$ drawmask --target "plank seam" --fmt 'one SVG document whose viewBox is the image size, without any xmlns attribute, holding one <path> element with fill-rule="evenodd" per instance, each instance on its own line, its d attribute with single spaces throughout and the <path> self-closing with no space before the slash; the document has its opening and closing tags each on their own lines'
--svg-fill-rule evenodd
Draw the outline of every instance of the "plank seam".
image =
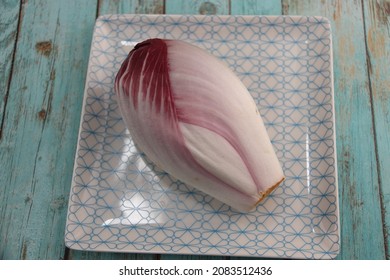
<svg viewBox="0 0 390 280">
<path fill-rule="evenodd" d="M 2 139 L 4 127 L 6 111 L 10 89 L 10 87 L 13 75 L 14 67 L 14 62 L 15 60 L 18 41 L 22 18 L 22 12 L 24 1 L 20 0 L 19 7 L 19 11 L 17 27 L 16 31 L 15 40 L 13 48 L 12 58 L 11 59 L 10 74 L 7 83 L 6 93 L 4 97 L 4 105 L 3 114 L 1 118 L 0 129 L 0 140 Z"/>
<path fill-rule="evenodd" d="M 381 172 L 381 167 L 379 159 L 379 154 L 377 142 L 377 132 L 375 123 L 375 114 L 373 97 L 371 76 L 372 70 L 372 66 L 371 61 L 367 39 L 367 31 L 365 19 L 364 4 L 365 6 L 364 0 L 361 0 L 362 14 L 363 21 L 364 39 L 365 46 L 366 52 L 366 60 L 367 68 L 368 84 L 371 107 L 372 122 L 375 153 L 378 181 L 379 189 L 378 187 L 380 204 L 382 225 L 384 239 L 384 243 L 385 255 L 386 259 L 389 259 L 388 246 L 387 247 L 388 241 L 388 237 L 387 228 L 385 222 L 385 213 L 383 193 L 382 189 Z"/>
<path fill-rule="evenodd" d="M 98 18 L 100 13 L 100 10 L 101 0 L 97 0 L 96 13 L 95 19 L 96 18 Z"/>
<path fill-rule="evenodd" d="M 281 5 L 282 9 L 281 14 L 284 15 L 288 15 L 289 5 L 288 1 L 284 0 L 281 0 Z"/>
<path fill-rule="evenodd" d="M 162 3 L 162 14 L 166 14 L 166 0 L 163 0 Z"/>
<path fill-rule="evenodd" d="M 69 248 L 65 246 L 65 252 L 64 250 L 63 260 L 69 260 L 70 250 Z"/>
</svg>

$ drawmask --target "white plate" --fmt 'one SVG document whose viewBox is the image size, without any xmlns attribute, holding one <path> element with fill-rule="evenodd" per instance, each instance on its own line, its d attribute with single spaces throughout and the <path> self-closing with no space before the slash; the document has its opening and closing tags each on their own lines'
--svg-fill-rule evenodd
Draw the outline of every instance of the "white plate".
<svg viewBox="0 0 390 280">
<path fill-rule="evenodd" d="M 327 19 L 320 17 L 217 16 L 144 15 L 107 15 L 97 20 L 92 43 L 79 136 L 66 225 L 65 241 L 68 248 L 95 251 L 160 253 L 274 257 L 279 258 L 334 258 L 339 252 L 339 225 L 333 91 L 331 36 L 330 25 Z M 258 105 L 278 156 L 282 162 L 286 177 L 285 182 L 252 212 L 245 214 L 236 213 L 227 206 L 180 182 L 172 180 L 169 175 L 153 166 L 136 150 L 119 114 L 113 87 L 115 74 L 128 52 L 137 43 L 151 37 L 180 39 L 200 46 L 226 62 L 237 74 L 248 88 Z"/>
</svg>

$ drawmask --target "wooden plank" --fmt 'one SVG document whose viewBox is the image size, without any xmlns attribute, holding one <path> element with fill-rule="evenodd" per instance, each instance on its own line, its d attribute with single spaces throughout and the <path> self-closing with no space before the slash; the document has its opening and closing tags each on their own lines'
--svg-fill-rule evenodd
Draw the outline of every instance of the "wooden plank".
<svg viewBox="0 0 390 280">
<path fill-rule="evenodd" d="M 164 0 L 131 0 L 132 1 L 126 0 L 119 0 L 115 1 L 109 0 L 100 0 L 99 3 L 99 15 L 110 14 L 162 14 L 164 11 Z"/>
<path fill-rule="evenodd" d="M 158 13 L 162 13 L 164 9 L 164 0 L 148 0 L 140 1 L 136 0 L 128 1 L 122 0 L 118 1 L 104 0 L 99 1 L 98 15 L 109 14 L 129 14 L 142 13 L 146 14 L 150 13 L 154 14 Z M 79 251 L 67 249 L 66 256 L 67 259 L 98 259 L 107 260 L 130 259 L 155 259 L 159 257 L 159 255 L 151 254 L 142 254 L 120 253 L 91 252 L 87 251 Z"/>
<path fill-rule="evenodd" d="M 149 254 L 127 253 L 120 253 L 114 252 L 116 253 L 103 252 L 83 251 L 69 250 L 66 255 L 64 259 L 75 260 L 151 260 L 158 259 L 160 255 L 153 254 Z"/>
<path fill-rule="evenodd" d="M 50 1 L 38 0 L 36 1 L 23 1 L 22 13 L 23 17 L 19 34 L 3 127 L 3 137 L 0 143 L 0 169 L 2 173 L 0 177 L 0 189 L 5 198 L 1 206 L 0 251 L 0 259 L 58 259 L 64 256 L 64 228 L 78 131 L 86 70 L 93 26 L 96 15 L 96 0 L 80 1 Z"/>
<path fill-rule="evenodd" d="M 231 0 L 231 14 L 234 15 L 280 15 L 282 12 L 282 5 L 281 0 L 255 1 L 257 0 Z"/>
<path fill-rule="evenodd" d="M 165 7 L 165 14 L 192 14 L 211 15 L 215 14 L 220 15 L 230 14 L 229 7 L 229 0 L 212 0 L 208 1 L 198 0 L 189 1 L 173 0 L 166 0 Z"/>
<path fill-rule="evenodd" d="M 283 3 L 284 11 L 289 14 L 320 15 L 327 17 L 331 20 L 333 33 L 334 71 L 336 123 L 340 208 L 341 232 L 341 248 L 340 259 L 381 259 L 385 258 L 384 241 L 381 216 L 381 208 L 379 204 L 379 187 L 374 139 L 372 135 L 374 130 L 372 116 L 366 54 L 361 2 L 352 0 L 344 1 L 331 0 L 317 1 L 308 1 L 288 0 Z"/>
<path fill-rule="evenodd" d="M 1 138 L 1 125 L 3 121 L 4 115 L 4 110 L 7 98 L 8 91 L 8 87 L 12 69 L 13 56 L 17 37 L 17 31 L 19 19 L 20 5 L 20 1 L 14 1 L 11 0 L 7 1 L 0 1 L 0 9 L 2 12 L 0 19 L 0 88 L 0 140 Z M 1 195 L 0 200 L 1 202 Z"/>
<path fill-rule="evenodd" d="M 373 104 L 377 151 L 381 192 L 382 212 L 383 216 L 386 252 L 386 258 L 390 260 L 390 240 L 388 235 L 390 232 L 390 174 L 388 171 L 390 164 L 390 79 L 390 66 L 389 62 L 390 52 L 390 1 L 379 0 L 381 1 L 363 1 L 364 11 L 364 17 L 366 37 L 366 42 L 368 54 L 367 59 L 371 90 L 371 96 Z"/>
</svg>

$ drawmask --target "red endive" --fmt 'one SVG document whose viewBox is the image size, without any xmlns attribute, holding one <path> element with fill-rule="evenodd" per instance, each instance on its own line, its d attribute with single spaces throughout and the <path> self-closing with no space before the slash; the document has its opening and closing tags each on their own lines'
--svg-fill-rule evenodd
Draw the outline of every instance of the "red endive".
<svg viewBox="0 0 390 280">
<path fill-rule="evenodd" d="M 254 101 L 244 85 L 230 69 L 217 59 L 202 49 L 181 41 L 157 39 L 150 39 L 136 45 L 123 63 L 116 77 L 115 86 L 121 113 L 136 145 L 158 166 L 176 178 L 195 187 L 240 211 L 249 211 L 283 180 L 284 175 Z"/>
</svg>

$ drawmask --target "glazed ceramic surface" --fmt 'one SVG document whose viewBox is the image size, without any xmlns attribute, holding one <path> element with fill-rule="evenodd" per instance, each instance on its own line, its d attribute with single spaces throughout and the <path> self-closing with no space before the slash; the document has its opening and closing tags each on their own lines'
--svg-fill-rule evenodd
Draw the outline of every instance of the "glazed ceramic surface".
<svg viewBox="0 0 390 280">
<path fill-rule="evenodd" d="M 108 15 L 99 18 L 96 23 L 91 50 L 67 219 L 65 242 L 68 247 L 79 250 L 244 256 L 283 258 L 334 258 L 338 253 L 340 246 L 334 111 L 333 96 L 331 33 L 329 21 L 321 17 L 219 16 L 119 15 Z M 216 200 L 176 180 L 155 166 L 134 146 L 129 132 L 122 121 L 113 89 L 115 75 L 126 55 L 139 42 L 154 37 L 183 40 L 201 47 L 222 60 L 238 75 L 255 99 L 287 178 L 266 200 L 249 213 L 238 213 Z"/>
</svg>

